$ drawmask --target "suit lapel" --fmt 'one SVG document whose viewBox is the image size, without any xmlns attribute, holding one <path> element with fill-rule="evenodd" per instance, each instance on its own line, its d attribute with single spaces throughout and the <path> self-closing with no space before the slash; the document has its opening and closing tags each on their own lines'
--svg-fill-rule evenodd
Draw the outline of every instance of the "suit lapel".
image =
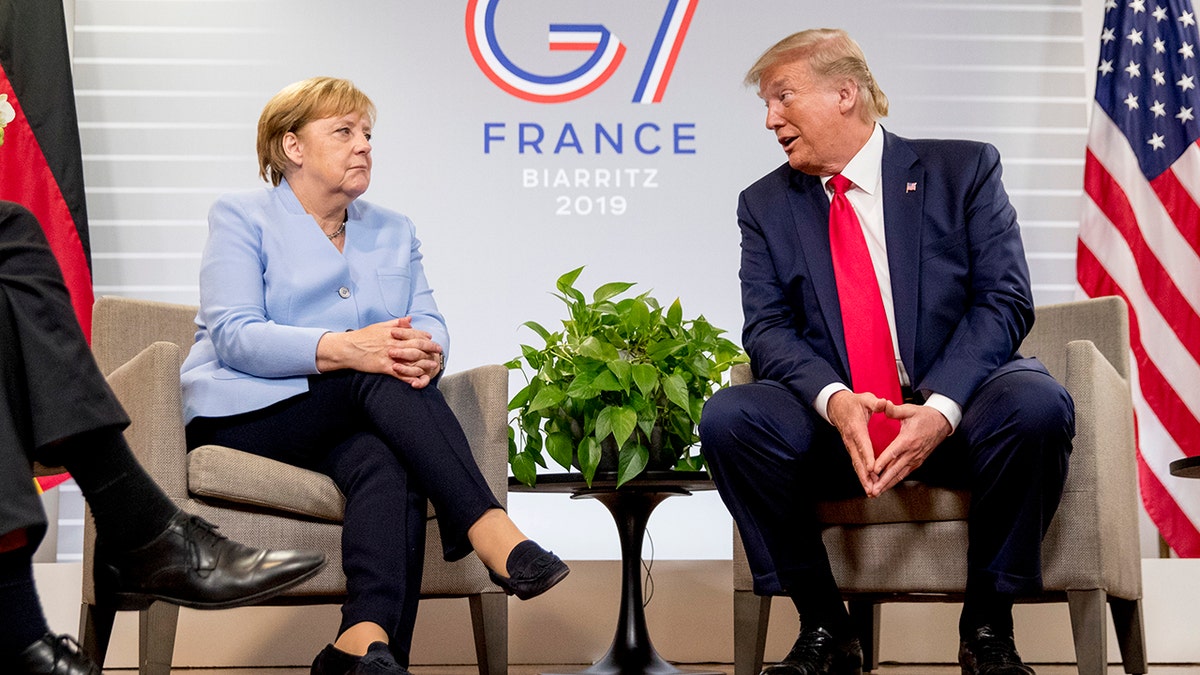
<svg viewBox="0 0 1200 675">
<path fill-rule="evenodd" d="M 887 251 L 897 335 L 901 358 L 908 373 L 913 374 L 916 335 L 916 324 L 919 308 L 920 261 L 922 226 L 924 216 L 925 172 L 916 155 L 902 139 L 886 131 L 882 165 L 882 191 Z"/>
<path fill-rule="evenodd" d="M 793 231 L 799 242 L 820 308 L 820 317 L 811 316 L 805 317 L 807 321 L 824 320 L 827 333 L 833 339 L 841 364 L 841 371 L 848 377 L 849 371 L 840 306 L 833 269 L 829 239 L 829 200 L 819 178 L 797 172 L 791 172 L 791 189 L 788 194 L 793 220 Z"/>
</svg>

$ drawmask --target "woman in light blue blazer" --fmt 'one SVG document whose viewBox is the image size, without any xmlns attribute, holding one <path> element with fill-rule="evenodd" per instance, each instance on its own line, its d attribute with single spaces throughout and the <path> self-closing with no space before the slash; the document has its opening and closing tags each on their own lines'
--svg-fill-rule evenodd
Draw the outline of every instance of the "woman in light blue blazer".
<svg viewBox="0 0 1200 675">
<path fill-rule="evenodd" d="M 213 442 L 327 473 L 346 495 L 342 556 L 348 591 L 338 636 L 314 661 L 313 674 L 405 673 L 420 584 L 424 531 L 424 496 L 436 506 L 445 558 L 454 561 L 475 550 L 499 586 L 523 599 L 543 593 L 567 575 L 567 565 L 523 535 L 494 498 L 475 464 L 461 428 L 436 387 L 449 347 L 448 333 L 423 270 L 419 241 L 408 217 L 358 199 L 369 186 L 372 163 L 370 139 L 375 110 L 370 100 L 347 80 L 315 77 L 284 88 L 267 103 L 258 123 L 259 175 L 274 188 L 220 197 L 209 213 L 210 233 L 202 260 L 197 340 L 181 370 L 189 448 Z"/>
</svg>

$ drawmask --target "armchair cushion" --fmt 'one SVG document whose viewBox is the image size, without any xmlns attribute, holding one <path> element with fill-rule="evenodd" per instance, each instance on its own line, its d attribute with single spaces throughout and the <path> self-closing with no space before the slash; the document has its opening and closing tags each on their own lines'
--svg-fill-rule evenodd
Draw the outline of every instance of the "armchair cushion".
<svg viewBox="0 0 1200 675">
<path fill-rule="evenodd" d="M 208 445 L 196 448 L 188 454 L 188 491 L 195 496 L 234 502 L 340 523 L 343 517 L 344 497 L 332 479 L 323 474 L 223 446 Z"/>
<path fill-rule="evenodd" d="M 969 510 L 970 491 L 936 488 L 917 481 L 904 481 L 875 499 L 864 499 L 860 497 L 841 500 L 820 502 L 818 506 L 819 519 L 826 525 L 857 525 L 893 523 L 931 522 L 965 520 Z"/>
</svg>

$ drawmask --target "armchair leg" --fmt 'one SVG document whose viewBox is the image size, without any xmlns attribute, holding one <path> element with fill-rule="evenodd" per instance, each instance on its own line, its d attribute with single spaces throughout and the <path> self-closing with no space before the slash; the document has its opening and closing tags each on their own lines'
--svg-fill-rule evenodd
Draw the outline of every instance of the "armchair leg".
<svg viewBox="0 0 1200 675">
<path fill-rule="evenodd" d="M 759 596 L 750 591 L 737 590 L 734 594 L 734 675 L 756 675 L 762 670 L 765 646 L 770 613 L 771 596 Z"/>
<path fill-rule="evenodd" d="M 1105 675 L 1107 668 L 1107 626 L 1105 612 L 1106 594 L 1103 590 L 1067 591 L 1078 671 L 1079 675 Z"/>
<path fill-rule="evenodd" d="M 80 645 L 99 667 L 103 667 L 113 628 L 116 610 L 112 608 L 94 605 L 83 602 L 81 606 L 81 612 L 79 634 Z"/>
<path fill-rule="evenodd" d="M 508 611 L 507 596 L 502 593 L 484 593 L 469 596 L 478 667 L 480 675 L 504 675 L 508 668 Z"/>
<path fill-rule="evenodd" d="M 863 670 L 867 672 L 879 669 L 879 648 L 881 604 L 868 600 L 850 600 L 848 604 L 852 626 L 860 639 L 863 655 Z"/>
<path fill-rule="evenodd" d="M 1140 675 L 1148 672 L 1148 666 L 1145 645 L 1144 627 L 1140 599 L 1130 600 L 1109 596 L 1108 600 L 1124 668 L 1126 673 Z"/>
<path fill-rule="evenodd" d="M 177 605 L 156 601 L 147 608 L 139 612 L 139 675 L 170 675 L 179 609 Z"/>
</svg>

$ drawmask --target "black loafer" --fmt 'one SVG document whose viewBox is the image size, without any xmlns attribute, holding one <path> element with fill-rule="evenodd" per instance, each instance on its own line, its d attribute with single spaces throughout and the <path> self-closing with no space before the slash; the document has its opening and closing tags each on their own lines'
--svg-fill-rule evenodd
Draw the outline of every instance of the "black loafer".
<svg viewBox="0 0 1200 675">
<path fill-rule="evenodd" d="M 360 657 L 341 651 L 331 644 L 319 653 L 312 664 L 311 675 L 411 675 L 410 671 L 399 665 L 385 642 L 374 642 L 369 646 L 366 654 Z"/>
<path fill-rule="evenodd" d="M 515 595 L 522 600 L 533 598 L 545 592 L 558 583 L 569 574 L 569 567 L 556 555 L 543 549 L 530 539 L 519 543 L 510 553 L 505 566 L 510 576 L 504 578 L 489 569 L 490 579 L 509 595 Z"/>
<path fill-rule="evenodd" d="M 963 675 L 1034 675 L 1035 671 L 1023 663 L 1015 648 L 1015 644 L 1011 633 L 1002 633 L 987 625 L 983 625 L 968 639 L 960 642 L 959 661 Z"/>
<path fill-rule="evenodd" d="M 251 548 L 218 534 L 215 526 L 200 518 L 180 511 L 172 519 L 165 530 L 149 543 L 132 551 L 114 553 L 97 548 L 95 567 L 96 594 L 126 606 L 143 606 L 155 599 L 196 609 L 218 609 L 250 604 L 267 599 L 315 575 L 325 563 L 325 555 L 318 552 L 285 550 L 275 551 Z"/>
<path fill-rule="evenodd" d="M 70 635 L 56 635 L 48 633 L 23 651 L 17 661 L 18 675 L 101 675 L 101 669 L 82 650 L 77 642 Z"/>
<path fill-rule="evenodd" d="M 819 626 L 802 629 L 794 645 L 782 662 L 762 669 L 761 675 L 862 675 L 862 652 L 859 640 L 855 637 L 837 639 L 826 629 Z"/>
</svg>

